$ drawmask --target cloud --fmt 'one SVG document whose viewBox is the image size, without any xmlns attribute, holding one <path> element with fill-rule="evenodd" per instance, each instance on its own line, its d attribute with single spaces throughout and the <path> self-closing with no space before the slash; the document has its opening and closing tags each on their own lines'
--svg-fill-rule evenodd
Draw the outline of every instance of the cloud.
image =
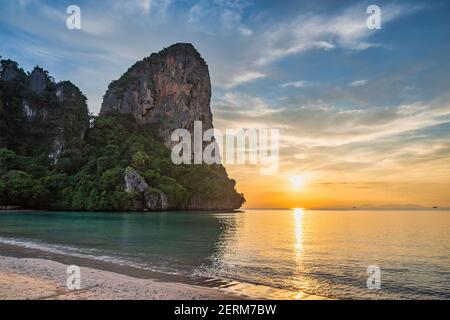
<svg viewBox="0 0 450 320">
<path fill-rule="evenodd" d="M 135 0 L 135 4 L 140 8 L 144 10 L 144 12 L 149 13 L 151 9 L 152 1 L 153 0 Z"/>
<path fill-rule="evenodd" d="M 364 79 L 360 80 L 357 80 L 352 82 L 348 84 L 348 86 L 353 87 L 363 86 L 367 84 L 368 80 Z"/>
<path fill-rule="evenodd" d="M 16 0 L 16 1 L 21 9 L 23 9 L 34 2 L 36 0 Z"/>
<path fill-rule="evenodd" d="M 305 81 L 297 81 L 293 82 L 289 82 L 281 84 L 280 87 L 284 88 L 289 87 L 302 88 L 306 86 L 307 82 Z"/>
<path fill-rule="evenodd" d="M 366 109 L 346 109 L 334 107 L 306 106 L 287 111 L 281 115 L 290 123 L 295 130 L 291 130 L 291 134 L 298 136 L 297 143 L 307 146 L 333 146 L 337 147 L 353 143 L 371 142 L 383 138 L 395 136 L 448 122 L 449 121 L 441 116 L 450 113 L 450 106 L 445 111 L 437 109 L 430 105 L 423 105 L 419 103 L 412 107 L 417 111 L 405 114 L 404 109 L 412 106 L 402 106 L 385 108 L 377 107 Z"/>
<path fill-rule="evenodd" d="M 262 98 L 243 93 L 233 92 L 226 92 L 226 93 L 217 97 L 212 103 L 213 107 L 218 114 L 222 115 L 226 118 L 231 118 L 243 116 L 246 119 L 258 117 L 262 117 L 283 111 L 281 109 L 272 107 L 269 103 L 265 102 Z"/>
<path fill-rule="evenodd" d="M 316 181 L 352 182 L 369 181 L 372 186 L 378 181 L 385 182 L 389 181 L 397 183 L 409 181 L 414 183 L 418 181 L 422 183 L 442 181 L 442 177 L 448 177 L 450 173 L 448 162 L 450 158 L 450 145 L 448 141 L 448 131 L 450 127 L 450 107 L 448 103 L 440 106 L 434 102 L 427 104 L 419 103 L 388 108 L 359 109 L 347 110 L 342 108 L 313 105 L 292 110 L 287 106 L 282 112 L 273 114 L 269 117 L 272 122 L 280 121 L 286 126 L 280 131 L 281 143 L 280 158 L 282 162 L 280 167 L 282 171 L 312 172 Z M 374 190 L 380 190 L 379 186 L 375 186 Z M 240 115 L 239 120 L 245 122 Z M 265 122 L 260 117 L 259 121 Z"/>
<path fill-rule="evenodd" d="M 215 83 L 218 85 L 226 88 L 230 88 L 249 82 L 259 79 L 267 77 L 267 75 L 260 72 L 254 71 L 248 71 L 232 76 L 227 82 L 223 83 Z"/>
<path fill-rule="evenodd" d="M 261 41 L 264 45 L 260 58 L 257 60 L 257 64 L 264 65 L 287 56 L 315 49 L 331 50 L 337 48 L 342 48 L 350 50 L 365 50 L 375 46 L 379 46 L 379 44 L 368 42 L 368 39 L 375 34 L 373 30 L 369 30 L 366 25 L 367 14 L 363 4 L 354 5 L 340 13 L 335 15 L 316 15 L 309 13 L 299 15 L 293 20 L 289 22 L 284 22 L 274 26 L 268 26 Z M 411 12 L 418 10 L 417 6 L 413 7 L 399 4 L 391 4 L 382 7 L 383 19 L 383 25 Z"/>
<path fill-rule="evenodd" d="M 250 5 L 248 1 L 232 0 L 228 0 L 212 1 L 202 0 L 191 7 L 188 14 L 188 22 L 202 32 L 205 33 L 213 34 L 221 32 L 237 32 L 244 36 L 250 36 L 255 32 L 243 23 L 243 14 L 245 9 Z"/>
<path fill-rule="evenodd" d="M 265 124 L 265 127 L 273 127 L 284 128 L 281 135 L 284 144 L 295 150 L 302 148 L 316 148 L 320 147 L 337 148 L 354 144 L 366 144 L 370 149 L 371 144 L 387 139 L 396 139 L 400 136 L 450 122 L 450 105 L 447 100 L 438 99 L 427 103 L 421 102 L 385 107 L 372 107 L 368 108 L 360 107 L 336 106 L 325 104 L 319 100 L 306 105 L 296 105 L 293 101 L 277 99 L 270 103 L 263 98 L 235 92 L 228 92 L 213 100 L 215 119 L 220 121 L 222 126 L 244 126 L 248 124 Z"/>
<path fill-rule="evenodd" d="M 130 0 L 126 1 L 120 0 L 108 0 L 110 3 L 113 10 L 122 12 L 143 14 L 147 15 L 151 13 L 158 14 L 164 14 L 167 9 L 171 3 L 171 0 Z"/>
<path fill-rule="evenodd" d="M 247 27 L 243 26 L 240 26 L 238 30 L 241 34 L 246 36 L 250 36 L 254 34 L 254 31 L 253 31 Z"/>
</svg>

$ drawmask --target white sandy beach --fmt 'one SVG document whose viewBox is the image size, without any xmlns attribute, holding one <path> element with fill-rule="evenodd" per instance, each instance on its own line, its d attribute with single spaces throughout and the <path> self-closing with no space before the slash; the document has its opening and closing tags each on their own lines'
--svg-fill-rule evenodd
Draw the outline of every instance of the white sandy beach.
<svg viewBox="0 0 450 320">
<path fill-rule="evenodd" d="M 116 273 L 89 268 L 81 267 L 81 289 L 71 291 L 66 286 L 67 274 L 65 274 L 68 266 L 54 261 L 41 259 L 4 257 L 0 255 L 0 299 L 5 300 L 43 299 L 72 300 L 128 300 L 132 299 L 145 300 L 213 300 L 242 299 L 242 297 L 223 292 L 217 289 L 179 283 L 164 282 L 148 279 L 140 279 Z"/>
</svg>

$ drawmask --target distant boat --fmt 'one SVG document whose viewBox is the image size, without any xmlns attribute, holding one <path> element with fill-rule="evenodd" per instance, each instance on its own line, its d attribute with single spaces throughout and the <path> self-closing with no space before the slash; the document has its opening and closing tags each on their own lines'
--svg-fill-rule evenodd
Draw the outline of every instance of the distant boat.
<svg viewBox="0 0 450 320">
<path fill-rule="evenodd" d="M 438 207 L 437 206 L 433 206 L 433 209 L 437 209 Z"/>
</svg>

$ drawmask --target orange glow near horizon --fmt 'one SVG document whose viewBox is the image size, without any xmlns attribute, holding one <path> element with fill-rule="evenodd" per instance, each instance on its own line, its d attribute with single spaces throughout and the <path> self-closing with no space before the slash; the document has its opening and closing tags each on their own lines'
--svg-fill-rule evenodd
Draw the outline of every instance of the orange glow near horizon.
<svg viewBox="0 0 450 320">
<path fill-rule="evenodd" d="M 281 169 L 278 175 L 270 176 L 260 176 L 259 168 L 248 166 L 227 166 L 229 176 L 237 181 L 237 190 L 245 195 L 246 201 L 244 208 L 303 208 L 308 209 L 323 208 L 415 208 L 450 207 L 450 179 L 444 181 L 439 171 L 434 172 L 427 170 L 420 171 L 402 172 L 398 175 L 389 175 L 377 172 L 373 175 L 369 174 L 351 174 L 351 166 L 340 174 L 324 172 L 314 172 L 307 175 L 301 174 L 293 174 L 288 169 L 284 173 Z"/>
</svg>

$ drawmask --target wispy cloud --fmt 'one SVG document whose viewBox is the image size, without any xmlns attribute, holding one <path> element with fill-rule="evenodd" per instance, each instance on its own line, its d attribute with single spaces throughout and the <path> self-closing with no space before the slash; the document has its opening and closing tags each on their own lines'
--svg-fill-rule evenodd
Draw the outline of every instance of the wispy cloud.
<svg viewBox="0 0 450 320">
<path fill-rule="evenodd" d="M 171 0 L 130 0 L 126 1 L 120 0 L 108 0 L 113 9 L 117 11 L 132 13 L 149 14 L 151 13 L 164 14 L 166 10 L 171 3 Z"/>
<path fill-rule="evenodd" d="M 329 50 L 337 48 L 343 48 L 351 50 L 363 50 L 380 45 L 378 44 L 369 42 L 369 38 L 374 34 L 374 30 L 369 30 L 366 25 L 366 21 L 367 17 L 364 5 L 359 4 L 351 7 L 338 14 L 332 15 L 316 15 L 308 13 L 299 15 L 294 21 L 280 23 L 279 25 L 269 27 L 265 33 L 263 39 L 264 47 L 260 57 L 257 61 L 258 64 L 264 65 L 273 61 L 287 56 L 314 49 L 322 49 Z M 419 8 L 405 5 L 391 4 L 383 7 L 383 24 L 387 24 L 401 16 L 417 10 Z"/>
<path fill-rule="evenodd" d="M 263 117 L 283 111 L 281 108 L 275 108 L 261 98 L 247 94 L 235 92 L 226 92 L 226 93 L 216 98 L 213 102 L 213 108 L 218 112 L 216 113 L 221 114 L 226 117 L 230 116 L 232 117 L 236 116 L 238 117 L 241 115 L 248 119 L 255 117 Z"/>
<path fill-rule="evenodd" d="M 218 85 L 226 88 L 230 88 L 249 82 L 259 79 L 267 77 L 267 75 L 263 73 L 255 71 L 245 71 L 247 72 L 240 73 L 231 77 L 227 82 L 223 83 L 215 83 Z"/>
<path fill-rule="evenodd" d="M 280 87 L 284 88 L 289 87 L 302 88 L 306 86 L 308 82 L 301 80 L 299 81 L 289 82 L 281 84 Z"/>
<path fill-rule="evenodd" d="M 368 80 L 364 79 L 360 80 L 356 80 L 348 84 L 350 87 L 354 87 L 363 86 L 367 84 Z"/>
<path fill-rule="evenodd" d="M 255 32 L 243 23 L 243 16 L 244 10 L 251 4 L 247 1 L 235 0 L 229 0 L 211 1 L 201 0 L 190 8 L 188 18 L 189 23 L 194 26 L 200 31 L 204 33 L 215 33 L 223 31 L 230 32 L 237 32 L 244 36 L 251 36 Z"/>
</svg>

